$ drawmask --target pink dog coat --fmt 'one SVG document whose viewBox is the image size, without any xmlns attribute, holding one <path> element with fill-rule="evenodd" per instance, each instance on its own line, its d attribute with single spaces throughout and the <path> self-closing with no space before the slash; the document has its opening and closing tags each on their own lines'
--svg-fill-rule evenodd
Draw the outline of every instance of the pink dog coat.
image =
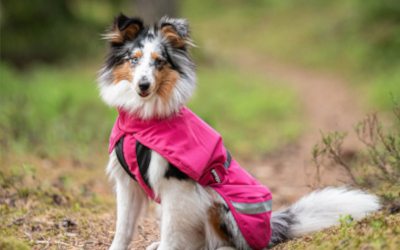
<svg viewBox="0 0 400 250">
<path fill-rule="evenodd" d="M 113 128 L 110 139 L 109 154 L 115 148 L 118 159 L 129 175 L 137 181 L 144 190 L 154 201 L 161 202 L 155 196 L 148 181 L 146 173 L 150 162 L 151 153 L 153 149 L 169 161 L 170 167 L 165 176 L 168 178 L 173 176 L 179 178 L 187 175 L 201 185 L 211 187 L 226 201 L 243 235 L 250 246 L 255 249 L 262 249 L 268 245 L 271 235 L 270 221 L 272 204 L 272 197 L 268 188 L 262 185 L 253 177 L 239 166 L 224 147 L 221 136 L 207 124 L 184 106 L 179 113 L 169 118 L 160 120 L 156 119 L 145 121 L 133 117 L 119 108 L 119 115 Z"/>
</svg>

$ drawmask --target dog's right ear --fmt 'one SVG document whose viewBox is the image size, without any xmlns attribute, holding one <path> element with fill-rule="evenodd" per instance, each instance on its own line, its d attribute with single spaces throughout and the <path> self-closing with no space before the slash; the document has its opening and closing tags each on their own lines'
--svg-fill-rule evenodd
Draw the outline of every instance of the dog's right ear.
<svg viewBox="0 0 400 250">
<path fill-rule="evenodd" d="M 169 18 L 165 16 L 160 20 L 159 25 L 161 32 L 167 39 L 173 48 L 183 48 L 187 45 L 191 45 L 193 46 L 189 37 L 189 26 L 186 19 Z"/>
<path fill-rule="evenodd" d="M 104 39 L 108 40 L 113 43 L 121 44 L 127 41 L 133 41 L 143 29 L 143 21 L 139 18 L 130 18 L 121 13 L 116 19 L 115 17 L 113 24 L 108 33 L 104 35 Z"/>
</svg>

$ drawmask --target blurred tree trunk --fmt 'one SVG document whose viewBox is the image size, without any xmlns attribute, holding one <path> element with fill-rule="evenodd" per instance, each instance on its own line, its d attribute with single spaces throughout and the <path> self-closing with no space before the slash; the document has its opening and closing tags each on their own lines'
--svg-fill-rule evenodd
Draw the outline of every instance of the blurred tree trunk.
<svg viewBox="0 0 400 250">
<path fill-rule="evenodd" d="M 166 15 L 170 17 L 176 17 L 178 11 L 176 1 L 174 0 L 133 0 L 133 3 L 136 16 L 137 15 L 144 19 L 145 23 L 150 24 L 154 23 L 162 17 Z"/>
</svg>

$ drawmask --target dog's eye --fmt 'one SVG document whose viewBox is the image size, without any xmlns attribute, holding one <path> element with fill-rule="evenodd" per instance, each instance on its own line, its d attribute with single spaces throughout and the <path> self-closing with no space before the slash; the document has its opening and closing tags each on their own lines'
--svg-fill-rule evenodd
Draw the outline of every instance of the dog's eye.
<svg viewBox="0 0 400 250">
<path fill-rule="evenodd" d="M 136 57 L 135 57 L 131 59 L 132 63 L 135 64 L 138 62 L 138 58 Z"/>
<path fill-rule="evenodd" d="M 163 61 L 159 59 L 155 59 L 155 66 L 158 67 L 162 65 Z"/>
</svg>

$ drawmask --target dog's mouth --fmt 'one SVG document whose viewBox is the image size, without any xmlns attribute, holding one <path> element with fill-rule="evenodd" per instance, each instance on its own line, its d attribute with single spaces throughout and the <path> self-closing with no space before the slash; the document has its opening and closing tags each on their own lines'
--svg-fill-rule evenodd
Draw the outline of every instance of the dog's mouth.
<svg viewBox="0 0 400 250">
<path fill-rule="evenodd" d="M 141 93 L 137 93 L 142 97 L 146 97 L 150 95 L 150 93 L 146 92 L 139 92 Z"/>
</svg>

